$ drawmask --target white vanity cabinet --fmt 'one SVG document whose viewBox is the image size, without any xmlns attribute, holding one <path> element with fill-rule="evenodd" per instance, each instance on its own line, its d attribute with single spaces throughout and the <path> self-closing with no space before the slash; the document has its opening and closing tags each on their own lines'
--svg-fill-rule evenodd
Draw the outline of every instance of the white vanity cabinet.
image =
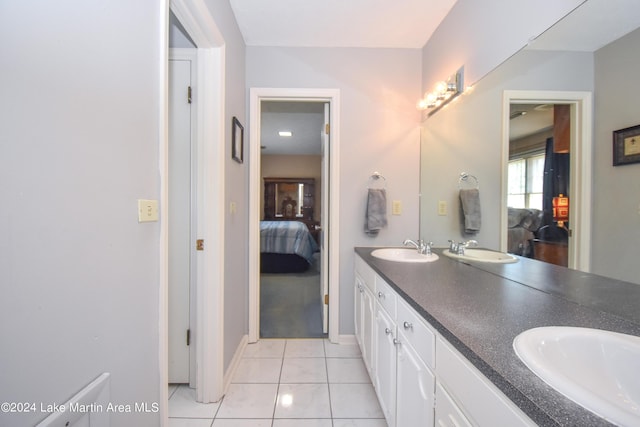
<svg viewBox="0 0 640 427">
<path fill-rule="evenodd" d="M 373 295 L 373 358 L 372 363 L 375 368 L 369 371 L 383 412 L 389 427 L 433 426 L 435 377 L 432 372 L 435 352 L 435 335 L 413 309 L 407 305 L 389 285 L 358 257 L 356 257 L 356 334 L 363 355 L 368 352 L 363 334 L 366 330 L 367 320 L 365 298 L 370 289 L 363 282 L 372 275 L 374 284 Z"/>
<path fill-rule="evenodd" d="M 356 336 L 389 427 L 452 427 L 501 425 L 516 426 L 536 426 L 534 422 L 528 417 L 474 366 L 447 341 L 386 282 L 358 256 L 356 256 Z M 369 294 L 369 306 L 364 302 Z"/>
</svg>

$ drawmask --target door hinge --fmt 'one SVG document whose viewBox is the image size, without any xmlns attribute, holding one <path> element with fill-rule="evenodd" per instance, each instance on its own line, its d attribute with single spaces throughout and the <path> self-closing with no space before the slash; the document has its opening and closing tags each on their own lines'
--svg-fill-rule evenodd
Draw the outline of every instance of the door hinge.
<svg viewBox="0 0 640 427">
<path fill-rule="evenodd" d="M 197 239 L 196 242 L 196 250 L 199 251 L 203 251 L 204 249 L 204 239 Z"/>
<path fill-rule="evenodd" d="M 325 294 L 324 299 L 324 304 L 327 305 L 329 304 L 329 295 L 327 294 Z"/>
<path fill-rule="evenodd" d="M 328 123 L 326 124 L 325 125 L 325 134 L 329 135 L 330 131 L 330 124 Z"/>
<path fill-rule="evenodd" d="M 187 329 L 186 334 L 186 345 L 189 346 L 190 346 L 190 329 Z"/>
<path fill-rule="evenodd" d="M 192 102 L 192 90 L 191 86 L 188 86 L 187 93 L 187 100 L 190 105 Z"/>
</svg>

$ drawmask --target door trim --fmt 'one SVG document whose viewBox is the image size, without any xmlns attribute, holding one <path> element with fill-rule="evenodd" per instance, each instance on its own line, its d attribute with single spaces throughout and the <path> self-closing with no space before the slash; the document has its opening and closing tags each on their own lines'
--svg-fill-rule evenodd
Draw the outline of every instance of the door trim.
<svg viewBox="0 0 640 427">
<path fill-rule="evenodd" d="M 591 211 L 593 133 L 592 128 L 592 93 L 581 91 L 533 91 L 505 90 L 503 94 L 502 176 L 501 189 L 502 198 L 501 221 L 500 231 L 501 235 L 500 242 L 501 251 L 507 251 L 507 237 L 508 217 L 506 204 L 508 188 L 509 130 L 510 103 L 532 103 L 567 104 L 571 105 L 571 156 L 570 163 L 571 175 L 570 182 L 571 206 L 569 223 L 573 232 L 569 248 L 569 267 L 586 272 L 590 271 Z"/>
<path fill-rule="evenodd" d="M 285 100 L 330 102 L 330 136 L 329 165 L 330 171 L 328 192 L 329 196 L 329 262 L 328 266 L 329 294 L 329 341 L 339 343 L 339 192 L 339 165 L 340 89 L 276 88 L 250 88 L 250 133 L 249 156 L 249 259 L 249 342 L 257 342 L 259 338 L 259 311 L 260 297 L 259 292 L 260 270 L 260 232 L 259 228 L 260 214 L 260 117 L 262 100 Z"/>
<path fill-rule="evenodd" d="M 197 296 L 195 334 L 196 356 L 196 401 L 206 403 L 218 401 L 223 395 L 223 342 L 224 242 L 225 212 L 224 208 L 225 150 L 225 89 L 225 58 L 224 39 L 203 0 L 170 0 L 170 8 L 197 46 L 197 80 L 194 97 L 197 113 L 195 134 L 198 160 L 197 182 L 197 235 L 206 241 L 206 250 L 197 252 L 196 292 Z M 160 285 L 161 289 L 160 308 L 160 331 L 161 389 L 166 391 L 167 369 L 167 306 L 166 295 L 168 283 L 167 272 L 168 256 L 167 222 L 163 221 L 160 241 Z M 168 101 L 166 95 L 167 76 L 165 55 L 162 98 L 163 102 L 161 124 L 162 145 L 160 158 L 161 184 L 161 218 L 166 218 L 168 189 L 167 174 L 167 111 Z M 164 41 L 168 41 L 168 15 L 164 15 Z M 163 411 L 163 423 L 167 422 L 166 411 Z M 161 391 L 164 403 L 166 393 Z"/>
</svg>

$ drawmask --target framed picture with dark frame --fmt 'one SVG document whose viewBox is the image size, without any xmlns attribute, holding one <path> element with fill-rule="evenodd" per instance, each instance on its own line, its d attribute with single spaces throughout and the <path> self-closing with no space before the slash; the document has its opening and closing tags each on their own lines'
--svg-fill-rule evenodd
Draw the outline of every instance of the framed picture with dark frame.
<svg viewBox="0 0 640 427">
<path fill-rule="evenodd" d="M 613 131 L 613 166 L 616 166 L 640 162 L 640 125 L 635 126 Z"/>
<path fill-rule="evenodd" d="M 239 163 L 243 163 L 243 151 L 244 133 L 244 129 L 239 120 L 234 115 L 232 122 L 232 158 Z"/>
</svg>

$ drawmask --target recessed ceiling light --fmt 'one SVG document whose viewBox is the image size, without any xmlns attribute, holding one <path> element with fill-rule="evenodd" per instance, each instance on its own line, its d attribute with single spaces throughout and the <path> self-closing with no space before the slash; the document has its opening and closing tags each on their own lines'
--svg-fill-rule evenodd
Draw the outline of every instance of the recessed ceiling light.
<svg viewBox="0 0 640 427">
<path fill-rule="evenodd" d="M 279 135 L 283 137 L 290 137 L 292 136 L 292 132 L 290 131 L 278 131 Z"/>
</svg>

